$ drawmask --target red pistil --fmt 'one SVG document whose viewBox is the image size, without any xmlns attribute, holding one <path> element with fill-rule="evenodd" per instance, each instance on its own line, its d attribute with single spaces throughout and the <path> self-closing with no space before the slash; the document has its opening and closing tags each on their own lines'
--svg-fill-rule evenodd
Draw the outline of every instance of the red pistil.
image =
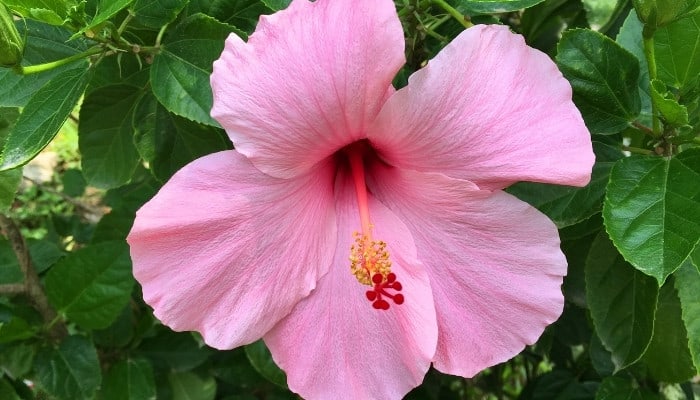
<svg viewBox="0 0 700 400">
<path fill-rule="evenodd" d="M 384 280 L 382 274 L 377 273 L 372 276 L 372 281 L 374 285 L 373 289 L 366 292 L 366 296 L 369 301 L 371 301 L 374 308 L 380 310 L 388 310 L 390 306 L 389 302 L 383 299 L 383 296 L 391 299 L 397 305 L 403 304 L 404 300 L 404 296 L 400 293 L 392 294 L 388 293 L 385 289 L 392 289 L 398 292 L 402 290 L 402 286 L 400 282 L 396 280 L 396 275 L 393 273 L 389 273 Z"/>
</svg>

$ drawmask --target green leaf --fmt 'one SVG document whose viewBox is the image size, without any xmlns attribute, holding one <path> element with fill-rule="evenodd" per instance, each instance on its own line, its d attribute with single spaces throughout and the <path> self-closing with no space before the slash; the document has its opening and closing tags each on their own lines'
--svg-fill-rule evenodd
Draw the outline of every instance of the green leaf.
<svg viewBox="0 0 700 400">
<path fill-rule="evenodd" d="M 291 0 L 262 0 L 263 3 L 272 10 L 274 11 L 278 11 L 287 8 L 291 2 Z"/>
<path fill-rule="evenodd" d="M 561 247 L 566 257 L 568 265 L 567 274 L 564 278 L 563 287 L 562 287 L 566 300 L 584 309 L 587 308 L 585 285 L 585 261 L 590 250 L 593 240 L 598 235 L 598 230 L 595 233 L 581 238 L 565 240 L 562 236 Z"/>
<path fill-rule="evenodd" d="M 596 162 L 593 168 L 591 182 L 586 186 L 582 188 L 527 182 L 518 183 L 509 188 L 508 192 L 529 203 L 540 210 L 556 223 L 559 228 L 569 226 L 584 220 L 597 213 L 601 210 L 610 171 L 615 162 L 623 156 L 621 152 L 614 147 L 598 142 L 593 142 L 594 151 L 596 155 Z"/>
<path fill-rule="evenodd" d="M 134 108 L 142 92 L 139 88 L 127 85 L 110 85 L 95 90 L 86 97 L 80 110 L 79 141 L 79 146 L 82 156 L 81 160 L 82 170 L 86 180 L 90 185 L 100 188 L 111 188 L 120 186 L 128 182 L 132 176 L 139 162 L 139 156 L 133 142 L 133 132 L 132 121 Z"/>
<path fill-rule="evenodd" d="M 531 7 L 545 0 L 455 0 L 450 2 L 455 4 L 456 9 L 463 13 L 470 14 L 487 14 L 508 12 L 515 11 Z"/>
<path fill-rule="evenodd" d="M 22 400 L 16 392 L 10 383 L 0 375 L 0 398 L 4 400 Z"/>
<path fill-rule="evenodd" d="M 41 240 L 29 239 L 27 242 L 33 266 L 37 273 L 40 274 L 48 269 L 65 255 L 62 249 L 52 242 L 46 239 Z"/>
<path fill-rule="evenodd" d="M 7 212 L 12 204 L 16 193 L 22 178 L 22 168 L 16 168 L 14 169 L 0 172 L 0 213 Z"/>
<path fill-rule="evenodd" d="M 9 343 L 31 338 L 37 333 L 38 327 L 30 325 L 26 320 L 17 316 L 13 316 L 7 322 L 0 322 L 0 343 Z"/>
<path fill-rule="evenodd" d="M 88 329 L 98 329 L 107 327 L 117 318 L 129 299 L 134 282 L 131 273 L 131 265 L 128 246 L 122 242 L 104 242 L 86 247 L 70 254 L 61 260 L 50 270 L 45 279 L 46 293 L 50 302 L 60 314 Z"/>
<path fill-rule="evenodd" d="M 130 304 L 127 304 L 122 310 L 119 316 L 111 325 L 104 329 L 92 331 L 92 333 L 95 344 L 102 347 L 108 347 L 115 348 L 124 347 L 128 345 L 134 337 L 135 327 L 136 323 L 133 310 Z"/>
<path fill-rule="evenodd" d="M 651 94 L 652 100 L 656 106 L 658 111 L 665 122 L 665 126 L 676 127 L 687 125 L 689 121 L 687 109 L 685 106 L 680 105 L 674 95 L 668 91 L 668 89 L 664 83 L 658 79 L 654 79 L 651 83 Z"/>
<path fill-rule="evenodd" d="M 131 8 L 132 12 L 134 12 L 136 21 L 148 27 L 157 29 L 173 21 L 187 4 L 189 0 L 136 0 Z"/>
<path fill-rule="evenodd" d="M 671 1 L 665 0 L 633 0 L 634 7 L 641 20 L 649 27 L 654 28 L 663 26 L 677 20 L 683 19 L 692 14 L 700 11 L 700 2 L 697 0 L 675 0 Z"/>
<path fill-rule="evenodd" d="M 134 1 L 135 0 L 99 0 L 97 6 L 97 12 L 89 24 L 81 29 L 78 33 L 82 33 L 92 29 L 107 21 Z"/>
<path fill-rule="evenodd" d="M 54 137 L 66 120 L 82 95 L 89 79 L 88 69 L 84 67 L 67 70 L 52 79 L 31 97 L 8 137 L 1 155 L 0 171 L 15 168 L 26 163 L 36 156 Z"/>
<path fill-rule="evenodd" d="M 216 380 L 212 377 L 202 378 L 193 373 L 187 372 L 183 372 L 179 373 L 172 373 L 167 377 L 172 387 L 173 396 L 173 400 L 214 400 L 216 393 Z"/>
<path fill-rule="evenodd" d="M 286 375 L 275 363 L 272 358 L 270 351 L 261 339 L 249 345 L 245 346 L 245 352 L 252 366 L 265 378 L 271 382 L 283 388 L 287 388 L 286 380 Z"/>
<path fill-rule="evenodd" d="M 592 365 L 598 374 L 602 377 L 614 375 L 615 370 L 615 366 L 612 360 L 612 354 L 605 348 L 600 339 L 596 334 L 592 334 L 589 349 L 589 355 Z"/>
<path fill-rule="evenodd" d="M 700 271 L 696 268 L 690 262 L 686 262 L 676 273 L 674 282 L 679 296 L 681 305 L 682 317 L 687 333 L 689 341 L 689 347 L 693 362 L 697 373 L 700 374 L 700 295 Z"/>
<path fill-rule="evenodd" d="M 635 56 L 607 37 L 591 30 L 576 29 L 564 32 L 558 47 L 556 59 L 558 66 L 573 88 L 573 100 L 580 110 L 588 128 L 594 133 L 603 134 L 611 134 L 619 132 L 628 126 L 639 114 L 641 106 L 638 89 L 639 64 Z"/>
<path fill-rule="evenodd" d="M 132 227 L 135 216 L 136 213 L 123 207 L 113 208 L 113 209 L 102 217 L 95 228 L 91 243 L 96 243 L 108 241 L 112 241 L 125 240 Z"/>
<path fill-rule="evenodd" d="M 169 111 L 191 120 L 213 126 L 219 126 L 217 122 L 211 118 L 209 114 L 212 104 L 212 96 L 209 78 L 212 71 L 212 64 L 220 55 L 224 46 L 224 39 L 236 29 L 203 14 L 196 14 L 184 21 L 163 43 L 161 53 L 156 56 L 151 67 L 151 82 L 153 86 L 153 92 L 157 98 Z"/>
<path fill-rule="evenodd" d="M 139 103 L 134 114 L 133 125 L 135 132 L 135 140 L 137 148 L 144 160 L 148 161 L 154 175 L 161 181 L 166 181 L 178 170 L 186 164 L 206 154 L 228 149 L 230 148 L 230 142 L 221 129 L 214 128 L 190 121 L 170 113 L 151 96 L 145 96 Z"/>
<path fill-rule="evenodd" d="M 700 73 L 700 13 L 696 13 L 694 16 L 682 19 L 657 30 L 654 36 L 655 59 L 658 71 L 658 77 L 665 82 L 680 89 L 691 83 Z"/>
<path fill-rule="evenodd" d="M 214 0 L 209 14 L 220 21 L 231 25 L 243 31 L 248 33 L 252 32 L 256 25 L 260 15 L 272 13 L 272 10 L 259 0 Z"/>
<path fill-rule="evenodd" d="M 688 335 L 681 316 L 681 304 L 672 282 L 669 282 L 660 289 L 652 340 L 643 358 L 644 365 L 646 364 L 648 373 L 656 380 L 671 383 L 682 383 L 693 377 L 696 372 L 688 346 Z"/>
<path fill-rule="evenodd" d="M 680 266 L 700 240 L 700 186 L 696 184 L 700 179 L 700 149 L 690 149 L 670 159 L 659 157 L 632 157 L 621 160 L 612 169 L 603 211 L 606 229 L 616 246 L 627 260 L 639 270 L 657 279 L 659 286 Z"/>
<path fill-rule="evenodd" d="M 36 355 L 36 346 L 24 343 L 14 343 L 4 348 L 0 349 L 0 370 L 3 371 L 13 379 L 19 379 L 29 373 L 32 367 L 35 355 Z"/>
<path fill-rule="evenodd" d="M 127 359 L 116 363 L 107 373 L 100 391 L 101 396 L 100 400 L 145 400 L 156 399 L 156 390 L 152 367 L 147 360 L 139 359 Z"/>
<path fill-rule="evenodd" d="M 639 92 L 641 104 L 641 111 L 638 119 L 643 124 L 647 126 L 652 126 L 652 112 L 650 92 L 650 83 L 648 66 L 644 50 L 643 37 L 642 33 L 643 26 L 634 10 L 630 10 L 628 15 L 619 31 L 616 40 L 617 43 L 636 57 L 639 62 L 640 72 L 638 82 Z"/>
<path fill-rule="evenodd" d="M 62 25 L 69 17 L 72 8 L 77 7 L 77 2 L 74 0 L 2 0 L 11 9 L 28 18 L 34 18 L 49 24 L 56 25 Z"/>
<path fill-rule="evenodd" d="M 23 276 L 15 253 L 9 241 L 5 240 L 4 237 L 0 237 L 0 284 L 22 283 L 23 279 Z"/>
<path fill-rule="evenodd" d="M 658 288 L 655 281 L 630 266 L 617 251 L 605 233 L 601 232 L 594 241 L 586 261 L 586 289 L 587 301 L 597 334 L 603 344 L 612 354 L 613 363 L 618 371 L 632 364 L 641 358 L 651 341 L 658 293 Z"/>
<path fill-rule="evenodd" d="M 653 393 L 645 389 L 639 387 L 634 381 L 618 377 L 608 377 L 602 381 L 595 398 L 597 400 L 650 400 L 659 399 L 659 397 Z"/>
<path fill-rule="evenodd" d="M 78 169 L 72 168 L 64 171 L 61 177 L 61 181 L 63 186 L 63 193 L 71 197 L 78 197 L 82 196 L 85 191 L 87 184 L 84 178 L 82 172 Z"/>
<path fill-rule="evenodd" d="M 31 20 L 17 21 L 19 33 L 26 37 L 26 46 L 23 60 L 21 65 L 25 66 L 53 61 L 71 56 L 87 49 L 86 42 L 81 38 L 70 40 L 72 33 L 66 29 L 44 24 Z M 22 107 L 29 101 L 30 97 L 50 80 L 66 70 L 77 68 L 84 68 L 85 64 L 81 62 L 75 62 L 43 72 L 29 75 L 19 75 L 8 69 L 0 69 L 0 106 Z"/>
<path fill-rule="evenodd" d="M 155 366 L 164 368 L 167 367 L 177 371 L 185 371 L 190 370 L 204 363 L 209 356 L 211 352 L 210 348 L 200 346 L 189 333 L 177 333 L 164 329 L 156 336 L 144 340 L 139 347 L 139 354 L 147 357 L 153 361 Z"/>
<path fill-rule="evenodd" d="M 70 336 L 63 340 L 58 348 L 43 348 L 37 355 L 34 366 L 37 384 L 50 394 L 60 399 L 89 399 L 94 396 L 102 378 L 96 350 L 89 340 L 81 336 Z"/>
</svg>

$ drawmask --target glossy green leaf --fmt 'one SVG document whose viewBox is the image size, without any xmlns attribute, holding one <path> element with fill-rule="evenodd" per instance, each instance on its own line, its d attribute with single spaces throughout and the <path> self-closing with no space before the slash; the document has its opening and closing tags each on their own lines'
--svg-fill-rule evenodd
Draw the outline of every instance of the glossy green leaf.
<svg viewBox="0 0 700 400">
<path fill-rule="evenodd" d="M 612 354 L 612 359 L 618 371 L 634 363 L 642 357 L 651 340 L 654 326 L 654 318 L 657 304 L 658 288 L 654 280 L 631 267 L 617 251 L 605 233 L 601 232 L 594 241 L 586 261 L 586 291 L 587 301 L 597 334 L 603 344 Z"/>
<path fill-rule="evenodd" d="M 654 324 L 654 333 L 650 344 L 643 358 L 644 365 L 646 364 L 648 373 L 656 380 L 671 383 L 682 383 L 693 377 L 696 372 L 688 345 L 688 335 L 681 316 L 681 304 L 672 282 L 669 282 L 660 289 L 657 309 Z"/>
<path fill-rule="evenodd" d="M 148 161 L 154 175 L 162 181 L 166 181 L 178 170 L 186 164 L 206 154 L 228 149 L 232 146 L 222 130 L 190 121 L 170 113 L 151 96 L 146 96 L 139 103 L 134 114 L 133 125 L 135 132 L 135 140 L 137 148 L 144 160 Z"/>
<path fill-rule="evenodd" d="M 100 400 L 156 400 L 156 394 L 155 382 L 151 365 L 147 360 L 139 359 L 127 359 L 119 362 L 112 366 L 104 377 L 104 381 L 100 391 Z"/>
<path fill-rule="evenodd" d="M 129 299 L 134 282 L 131 273 L 131 264 L 128 247 L 124 242 L 105 242 L 94 244 L 71 253 L 56 264 L 48 273 L 45 280 L 46 292 L 50 302 L 58 312 L 87 329 L 105 328 L 116 319 Z"/>
<path fill-rule="evenodd" d="M 188 3 L 188 0 L 135 0 L 131 8 L 132 11 L 135 15 L 135 19 L 140 23 L 148 27 L 156 29 L 173 21 Z"/>
<path fill-rule="evenodd" d="M 171 373 L 168 378 L 172 388 L 173 400 L 213 400 L 216 395 L 216 382 L 213 377 L 209 377 L 203 378 L 193 373 L 187 372 Z"/>
<path fill-rule="evenodd" d="M 291 2 L 291 0 L 262 0 L 263 3 L 272 10 L 277 11 L 287 8 Z"/>
<path fill-rule="evenodd" d="M 658 71 L 658 77 L 666 83 L 679 88 L 684 87 L 700 74 L 700 13 L 696 13 L 694 16 L 682 19 L 657 30 L 654 36 L 655 57 Z"/>
<path fill-rule="evenodd" d="M 39 386 L 52 395 L 60 399 L 88 399 L 93 398 L 102 379 L 97 353 L 95 348 L 87 338 L 75 335 L 68 337 L 61 342 L 58 348 L 49 347 L 40 350 L 36 357 L 34 368 L 36 375 L 36 381 Z"/>
<path fill-rule="evenodd" d="M 245 353 L 254 369 L 265 378 L 271 382 L 281 387 L 285 388 L 287 387 L 286 380 L 287 382 L 286 375 L 275 363 L 272 358 L 270 351 L 262 340 L 259 340 L 251 344 L 245 346 Z"/>
<path fill-rule="evenodd" d="M 97 12 L 88 25 L 84 27 L 80 30 L 80 33 L 85 32 L 99 26 L 113 17 L 120 11 L 125 8 L 135 0 L 99 0 L 97 3 Z"/>
<path fill-rule="evenodd" d="M 214 126 L 219 126 L 217 122 L 213 120 L 209 114 L 212 104 L 212 96 L 209 78 L 212 71 L 212 62 L 219 57 L 224 46 L 224 40 L 235 28 L 202 14 L 196 14 L 186 20 L 164 41 L 161 53 L 156 56 L 151 67 L 151 82 L 153 86 L 153 92 L 159 101 L 170 111 L 185 118 L 201 123 Z"/>
<path fill-rule="evenodd" d="M 599 33 L 590 30 L 576 29 L 564 32 L 558 47 L 556 59 L 559 68 L 572 85 L 574 93 L 573 98 L 581 112 L 588 128 L 594 133 L 603 134 L 613 134 L 621 131 L 640 114 L 641 105 L 638 91 L 639 63 L 635 56 L 610 39 Z"/>
<path fill-rule="evenodd" d="M 621 160 L 612 169 L 603 211 L 606 229 L 616 246 L 627 260 L 639 270 L 655 278 L 660 284 L 682 264 L 700 240 L 700 186 L 696 184 L 700 179 L 700 150 L 690 149 L 670 159 L 659 157 L 632 157 Z"/>
<path fill-rule="evenodd" d="M 638 81 L 641 109 L 638 119 L 641 123 L 647 126 L 651 126 L 652 122 L 651 115 L 652 115 L 650 91 L 650 85 L 648 65 L 644 51 L 643 36 L 642 37 L 643 24 L 639 20 L 635 11 L 630 10 L 628 15 L 620 29 L 616 39 L 617 43 L 636 57 L 640 66 L 640 72 Z"/>
<path fill-rule="evenodd" d="M 682 317 L 688 336 L 688 344 L 694 365 L 698 374 L 700 374 L 700 275 L 700 271 L 696 268 L 690 262 L 686 262 L 676 273 L 674 283 L 677 290 L 681 305 Z"/>
<path fill-rule="evenodd" d="M 580 188 L 525 182 L 513 185 L 507 190 L 512 194 L 536 207 L 556 223 L 561 228 L 578 223 L 601 211 L 607 183 L 610 171 L 615 162 L 623 156 L 621 152 L 614 147 L 598 142 L 593 142 L 594 150 L 596 157 L 596 162 L 593 168 L 591 181 L 587 186 Z"/>
<path fill-rule="evenodd" d="M 95 90 L 86 97 L 80 110 L 79 145 L 82 156 L 81 162 L 83 174 L 86 180 L 90 185 L 100 188 L 111 188 L 123 185 L 130 180 L 139 162 L 139 156 L 133 142 L 133 132 L 132 121 L 134 108 L 142 92 L 139 88 L 127 85 L 110 85 Z"/>
<path fill-rule="evenodd" d="M 515 11 L 531 7 L 545 0 L 454 0 L 451 1 L 460 12 L 471 14 L 487 14 L 508 12 Z"/>
<path fill-rule="evenodd" d="M 70 69 L 56 76 L 34 94 L 30 99 L 7 138 L 0 159 L 0 171 L 15 168 L 26 163 L 36 156 L 55 136 L 70 114 L 85 90 L 90 75 L 86 67 Z"/>
<path fill-rule="evenodd" d="M 646 389 L 641 388 L 632 380 L 619 377 L 607 377 L 602 381 L 598 391 L 596 394 L 595 400 L 650 400 L 659 399 L 659 397 Z"/>
<path fill-rule="evenodd" d="M 28 239 L 27 243 L 31 258 L 33 267 L 38 274 L 40 274 L 48 269 L 53 265 L 61 258 L 65 255 L 64 251 L 54 243 L 47 239 L 40 240 L 32 239 Z"/>
<path fill-rule="evenodd" d="M 16 22 L 21 35 L 26 36 L 26 47 L 21 65 L 25 66 L 53 61 L 73 55 L 86 49 L 86 42 L 81 38 L 69 40 L 72 34 L 69 30 L 59 27 L 52 26 L 29 20 Z M 84 63 L 77 62 L 62 66 L 40 73 L 28 75 L 19 75 L 8 69 L 0 69 L 0 106 L 13 107 L 22 107 L 29 101 L 30 97 L 52 78 L 69 69 L 84 67 Z"/>
<path fill-rule="evenodd" d="M 210 15 L 221 21 L 229 24 L 243 31 L 248 33 L 252 32 L 256 25 L 260 15 L 265 14 L 271 14 L 272 10 L 259 0 L 213 0 Z"/>
</svg>

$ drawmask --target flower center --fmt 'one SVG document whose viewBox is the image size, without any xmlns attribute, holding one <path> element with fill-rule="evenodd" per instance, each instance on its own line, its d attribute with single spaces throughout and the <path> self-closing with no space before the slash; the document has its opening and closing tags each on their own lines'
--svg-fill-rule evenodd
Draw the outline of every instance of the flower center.
<svg viewBox="0 0 700 400">
<path fill-rule="evenodd" d="M 365 149 L 364 145 L 358 144 L 350 147 L 347 152 L 357 196 L 358 206 L 362 229 L 362 233 L 353 232 L 354 243 L 350 246 L 350 268 L 351 272 L 361 284 L 373 287 L 366 292 L 366 297 L 375 309 L 382 310 L 388 310 L 390 305 L 387 299 L 392 300 L 397 305 L 404 303 L 404 296 L 399 293 L 391 294 L 389 290 L 399 292 L 403 289 L 401 283 L 396 280 L 396 274 L 391 271 L 391 263 L 386 242 L 373 239 L 372 234 L 373 225 L 370 220 L 366 186 L 363 155 Z"/>
</svg>

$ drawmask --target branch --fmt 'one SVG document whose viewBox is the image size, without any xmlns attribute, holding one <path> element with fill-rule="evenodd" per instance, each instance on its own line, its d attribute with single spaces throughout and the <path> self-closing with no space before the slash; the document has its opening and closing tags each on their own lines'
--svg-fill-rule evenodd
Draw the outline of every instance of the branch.
<svg viewBox="0 0 700 400">
<path fill-rule="evenodd" d="M 50 305 L 36 272 L 32 265 L 27 245 L 16 224 L 11 219 L 0 213 L 0 228 L 9 241 L 16 256 L 19 262 L 20 268 L 24 278 L 24 283 L 21 292 L 27 296 L 33 305 L 39 312 L 46 323 L 50 325 L 57 319 L 57 313 Z M 67 330 L 64 324 L 60 321 L 49 327 L 49 335 L 54 338 L 60 338 L 67 335 Z M 9 290 L 11 286 L 16 292 L 18 285 L 2 285 Z"/>
</svg>

